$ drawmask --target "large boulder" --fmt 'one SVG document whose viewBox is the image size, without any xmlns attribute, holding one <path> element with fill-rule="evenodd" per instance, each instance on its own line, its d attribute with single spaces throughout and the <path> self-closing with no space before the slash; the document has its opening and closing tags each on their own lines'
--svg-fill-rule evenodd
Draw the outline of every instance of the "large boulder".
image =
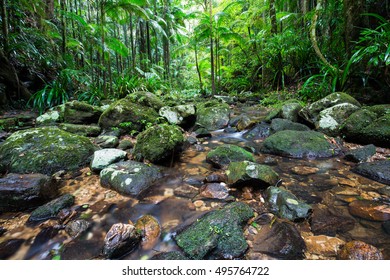
<svg viewBox="0 0 390 280">
<path fill-rule="evenodd" d="M 323 110 L 319 113 L 317 121 L 315 123 L 316 129 L 328 135 L 333 136 L 338 135 L 340 125 L 353 113 L 359 110 L 358 106 L 348 103 L 342 103 Z"/>
<path fill-rule="evenodd" d="M 66 123 L 79 124 L 86 124 L 97 123 L 103 111 L 100 107 L 94 106 L 87 103 L 75 100 L 70 102 L 65 103 L 64 108 L 64 120 Z"/>
<path fill-rule="evenodd" d="M 137 141 L 134 147 L 133 154 L 134 158 L 138 160 L 144 159 L 148 160 L 152 162 L 158 162 L 165 159 L 169 156 L 171 156 L 180 149 L 185 140 L 182 132 L 180 128 L 175 125 L 161 124 L 149 128 L 141 133 L 137 137 Z"/>
<path fill-rule="evenodd" d="M 164 106 L 164 102 L 158 97 L 154 94 L 150 92 L 144 91 L 139 91 L 130 94 L 126 96 L 126 100 L 127 99 L 134 103 L 147 107 L 153 108 L 157 112 Z"/>
<path fill-rule="evenodd" d="M 146 107 L 139 104 L 133 103 L 129 98 L 125 98 L 117 101 L 110 105 L 103 113 L 100 117 L 99 122 L 99 126 L 105 129 L 109 129 L 114 127 L 119 128 L 123 130 L 128 133 L 133 132 L 137 132 L 142 131 L 145 127 L 150 125 L 155 124 L 159 117 L 158 113 L 152 108 Z"/>
<path fill-rule="evenodd" d="M 166 118 L 169 123 L 172 124 L 178 125 L 184 127 L 190 126 L 194 124 L 196 120 L 196 109 L 194 105 L 193 104 L 190 104 L 186 105 L 180 105 L 172 107 L 166 106 L 162 107 L 159 111 L 159 115 Z"/>
<path fill-rule="evenodd" d="M 127 154 L 126 152 L 118 149 L 108 148 L 109 149 L 104 149 L 96 151 L 95 152 L 92 158 L 91 165 L 91 170 L 95 172 L 99 172 L 103 169 L 112 164 L 121 160 L 125 159 Z"/>
<path fill-rule="evenodd" d="M 356 143 L 360 143 L 364 141 L 362 133 L 363 129 L 370 125 L 373 121 L 377 119 L 377 114 L 367 109 L 362 109 L 353 113 L 344 121 L 340 127 L 341 134 L 346 140 L 355 142 Z"/>
<path fill-rule="evenodd" d="M 57 123 L 63 122 L 64 118 L 64 114 L 65 106 L 64 104 L 57 106 L 50 109 L 45 113 L 36 118 L 36 124 L 37 126 L 54 125 Z"/>
<path fill-rule="evenodd" d="M 261 187 L 267 187 L 271 185 L 275 185 L 277 183 L 279 176 L 272 168 L 266 165 L 263 165 L 248 161 L 242 161 L 238 162 L 232 162 L 230 163 L 226 172 L 228 179 L 228 183 L 234 185 L 251 185 Z"/>
<path fill-rule="evenodd" d="M 136 197 L 155 183 L 159 179 L 163 176 L 160 171 L 157 167 L 147 165 L 139 162 L 131 161 L 124 161 L 126 162 L 121 162 L 110 165 L 104 169 L 100 173 L 100 181 L 102 186 L 113 189 L 119 193 Z"/>
<path fill-rule="evenodd" d="M 57 189 L 50 177 L 42 174 L 9 174 L 3 178 L 0 178 L 0 212 L 17 211 L 24 210 L 41 205 L 46 202 L 57 194 Z"/>
<path fill-rule="evenodd" d="M 50 175 L 60 170 L 73 170 L 90 162 L 90 158 L 95 151 L 95 147 L 88 138 L 72 134 L 55 127 L 43 127 L 19 131 L 13 134 L 0 146 L 0 171 L 6 171 L 14 173 L 41 173 Z"/>
<path fill-rule="evenodd" d="M 222 145 L 209 152 L 206 157 L 206 161 L 218 168 L 221 168 L 225 166 L 229 165 L 230 162 L 243 161 L 245 160 L 254 162 L 255 160 L 253 154 L 238 146 L 234 145 Z"/>
<path fill-rule="evenodd" d="M 179 247 L 192 259 L 202 259 L 211 254 L 218 258 L 231 259 L 239 257 L 245 252 L 248 246 L 242 232 L 242 227 L 254 214 L 253 210 L 247 205 L 241 202 L 234 202 L 219 210 L 215 210 L 198 219 L 192 224 L 181 232 L 176 235 L 175 239 Z"/>
<path fill-rule="evenodd" d="M 308 131 L 311 129 L 310 128 L 303 124 L 297 123 L 290 120 L 278 118 L 276 118 L 272 120 L 271 125 L 271 133 L 275 133 L 279 131 L 286 130 L 306 131 Z"/>
<path fill-rule="evenodd" d="M 373 144 L 381 147 L 390 148 L 390 113 L 388 113 L 372 122 L 371 124 L 366 127 L 361 131 L 363 142 L 365 144 Z"/>
<path fill-rule="evenodd" d="M 362 163 L 356 166 L 352 171 L 358 174 L 368 178 L 379 182 L 385 184 L 390 184 L 390 160 L 380 160 L 382 161 L 368 162 Z"/>
<path fill-rule="evenodd" d="M 83 136 L 90 137 L 95 137 L 99 135 L 101 131 L 101 129 L 99 126 L 95 125 L 72 124 L 70 123 L 62 123 L 57 126 L 61 129 L 71 133 Z"/>
<path fill-rule="evenodd" d="M 347 103 L 360 107 L 360 103 L 355 99 L 351 96 L 343 92 L 335 92 L 303 108 L 299 113 L 300 116 L 308 122 L 314 125 L 318 121 L 318 117 L 321 111 L 328 108 L 332 107 L 338 104 Z"/>
<path fill-rule="evenodd" d="M 283 130 L 285 131 L 280 131 L 270 136 L 264 141 L 262 149 L 263 152 L 282 156 L 296 158 L 320 158 L 331 157 L 338 154 L 340 151 L 336 145 L 330 142 L 326 136 L 322 133 L 313 131 L 301 131 Z"/>
<path fill-rule="evenodd" d="M 291 101 L 286 103 L 282 106 L 281 113 L 282 118 L 289 120 L 293 122 L 298 122 L 299 115 L 298 114 L 301 109 L 302 111 L 302 106 L 300 103 Z"/>
<path fill-rule="evenodd" d="M 197 124 L 205 128 L 210 131 L 211 131 L 223 128 L 227 126 L 229 122 L 230 118 L 230 110 L 229 106 L 225 103 L 211 102 L 208 102 L 197 105 Z"/>
</svg>

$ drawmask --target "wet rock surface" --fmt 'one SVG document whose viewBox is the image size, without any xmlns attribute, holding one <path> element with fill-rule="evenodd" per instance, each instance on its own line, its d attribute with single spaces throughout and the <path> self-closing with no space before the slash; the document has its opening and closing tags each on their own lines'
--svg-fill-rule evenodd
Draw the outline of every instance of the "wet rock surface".
<svg viewBox="0 0 390 280">
<path fill-rule="evenodd" d="M 35 209 L 31 214 L 28 221 L 31 222 L 36 222 L 56 217 L 60 210 L 64 209 L 64 208 L 72 206 L 74 204 L 75 198 L 73 195 L 69 194 L 65 194 Z"/>
<path fill-rule="evenodd" d="M 0 178 L 0 212 L 4 212 L 29 209 L 41 205 L 56 196 L 58 187 L 50 177 L 42 174 L 9 174 L 3 178 Z"/>
<path fill-rule="evenodd" d="M 208 102 L 197 105 L 197 118 L 196 123 L 210 131 L 211 131 L 223 128 L 227 126 L 229 122 L 230 118 L 230 107 L 225 103 Z"/>
<path fill-rule="evenodd" d="M 125 159 L 127 153 L 121 150 L 117 149 L 103 149 L 101 150 L 95 151 L 94 155 L 93 155 L 91 163 L 91 167 L 92 171 L 96 172 L 100 172 L 103 169 L 107 167 L 111 164 L 119 161 Z"/>
<path fill-rule="evenodd" d="M 349 211 L 352 215 L 369 220 L 378 221 L 386 221 L 390 220 L 390 205 L 385 204 L 377 201 L 363 200 L 358 200 L 351 202 L 349 205 Z"/>
<path fill-rule="evenodd" d="M 177 234 L 175 239 L 179 247 L 192 259 L 202 259 L 209 254 L 227 259 L 239 257 L 244 253 L 248 246 L 243 235 L 241 227 L 252 217 L 254 213 L 250 207 L 243 203 L 239 202 L 234 202 L 219 210 L 215 210 L 199 219 L 183 231 Z"/>
<path fill-rule="evenodd" d="M 370 144 L 371 145 L 367 145 L 361 148 L 354 149 L 347 152 L 344 157 L 346 160 L 358 163 L 367 161 L 368 159 L 376 153 L 376 148 L 374 145 Z"/>
<path fill-rule="evenodd" d="M 100 173 L 100 181 L 102 186 L 113 189 L 118 192 L 126 195 L 137 196 L 150 187 L 155 182 L 162 177 L 162 175 L 157 167 L 153 166 L 149 166 L 139 162 L 129 161 L 113 164 L 104 169 Z"/>
<path fill-rule="evenodd" d="M 346 242 L 336 237 L 332 237 L 323 235 L 319 235 L 317 236 L 309 236 L 304 238 L 307 249 L 307 251 L 311 254 L 328 257 L 335 258 L 340 250 L 341 247 L 344 246 L 345 243 Z"/>
<path fill-rule="evenodd" d="M 369 244 L 365 243 L 361 241 L 351 241 L 347 243 L 346 243 L 339 253 L 338 255 L 338 259 L 345 260 L 382 260 L 383 256 L 381 252 L 375 247 Z"/>
<path fill-rule="evenodd" d="M 310 219 L 310 223 L 312 231 L 315 235 L 337 236 L 335 235 L 347 232 L 353 229 L 355 225 L 355 221 L 351 218 L 342 215 L 337 213 L 333 213 L 324 205 L 319 204 L 313 207 L 313 212 Z"/>
<path fill-rule="evenodd" d="M 208 153 L 206 157 L 206 161 L 219 168 L 221 168 L 228 165 L 229 163 L 234 162 L 247 160 L 248 161 L 254 161 L 254 157 L 251 153 L 240 147 L 235 145 L 223 145 L 218 147 L 214 150 Z"/>
<path fill-rule="evenodd" d="M 366 177 L 373 180 L 386 184 L 390 184 L 390 161 L 388 160 L 383 160 L 379 161 L 366 163 L 362 163 L 355 167 L 352 171 L 358 174 Z"/>
</svg>

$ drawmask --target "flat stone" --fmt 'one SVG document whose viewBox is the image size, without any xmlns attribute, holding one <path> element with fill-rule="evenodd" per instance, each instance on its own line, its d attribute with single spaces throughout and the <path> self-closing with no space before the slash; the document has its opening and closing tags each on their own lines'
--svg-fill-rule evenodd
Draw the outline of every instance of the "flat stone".
<svg viewBox="0 0 390 280">
<path fill-rule="evenodd" d="M 336 257 L 338 252 L 340 249 L 345 243 L 346 242 L 336 237 L 332 237 L 323 235 L 319 235 L 317 236 L 309 236 L 304 238 L 307 249 L 307 252 L 309 252 L 313 254 L 319 255 L 327 257 Z"/>
<path fill-rule="evenodd" d="M 359 162 L 364 162 L 368 160 L 371 156 L 375 155 L 376 151 L 376 147 L 374 145 L 370 144 L 371 145 L 367 145 L 361 148 L 354 149 L 347 152 L 344 157 L 346 160 L 358 163 Z"/>
<path fill-rule="evenodd" d="M 311 216 L 310 223 L 312 231 L 315 235 L 337 236 L 335 235 L 347 232 L 354 228 L 355 222 L 352 218 L 340 215 L 341 214 L 335 214 L 330 211 L 327 206 L 323 205 L 314 205 L 313 208 L 313 212 Z"/>
<path fill-rule="evenodd" d="M 291 169 L 291 170 L 294 174 L 301 175 L 309 175 L 316 174 L 319 170 L 320 169 L 316 167 L 302 166 L 296 166 Z"/>
<path fill-rule="evenodd" d="M 214 199 L 224 200 L 229 197 L 229 190 L 230 190 L 225 183 L 211 183 L 204 185 L 200 190 L 199 196 L 203 198 L 207 198 Z"/>
<path fill-rule="evenodd" d="M 384 204 L 380 202 L 376 201 L 368 200 L 356 200 L 350 203 L 348 208 L 350 213 L 355 216 L 369 220 L 378 221 L 386 221 L 390 220 L 390 205 Z"/>
<path fill-rule="evenodd" d="M 345 245 L 340 251 L 338 255 L 338 259 L 345 260 L 383 260 L 383 256 L 381 252 L 375 247 L 369 244 L 365 243 L 361 241 L 351 241 L 345 244 Z"/>
<path fill-rule="evenodd" d="M 49 219 L 57 216 L 58 213 L 63 209 L 71 206 L 74 204 L 75 198 L 73 195 L 69 194 L 65 194 L 39 207 L 32 212 L 28 220 L 30 222 L 35 222 Z"/>
<path fill-rule="evenodd" d="M 109 135 L 104 135 L 97 137 L 94 141 L 94 143 L 102 148 L 114 148 L 119 144 L 119 140 L 118 137 Z"/>
<path fill-rule="evenodd" d="M 91 163 L 91 167 L 92 171 L 97 172 L 99 172 L 111 164 L 119 161 L 126 158 L 127 153 L 121 150 L 112 148 L 110 149 L 104 149 L 96 151 L 95 152 L 92 159 Z"/>
<path fill-rule="evenodd" d="M 363 163 L 359 164 L 359 165 L 352 169 L 352 171 L 358 174 L 368 178 L 379 182 L 385 184 L 390 184 L 390 160 L 380 160 L 382 161 L 378 161 Z"/>
</svg>

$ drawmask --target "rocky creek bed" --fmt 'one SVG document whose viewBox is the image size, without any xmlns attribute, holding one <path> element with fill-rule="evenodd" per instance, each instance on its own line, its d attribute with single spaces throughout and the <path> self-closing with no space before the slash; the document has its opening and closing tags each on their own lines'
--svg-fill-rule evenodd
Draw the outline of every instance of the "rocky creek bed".
<svg viewBox="0 0 390 280">
<path fill-rule="evenodd" d="M 29 128 L 12 133 L 3 132 L 0 148 L 0 171 L 4 173 L 0 180 L 0 259 L 291 259 L 390 259 L 390 195 L 389 105 L 364 107 L 344 93 L 337 93 L 303 108 L 296 101 L 287 102 L 281 109 L 273 110 L 255 105 L 250 107 L 216 101 L 167 107 L 150 93 L 139 93 L 143 98 L 127 98 L 104 108 L 73 102 L 50 111 L 29 124 Z M 356 114 L 368 116 L 369 120 L 362 117 L 356 118 Z M 130 136 L 136 130 L 142 132 L 136 136 Z"/>
</svg>

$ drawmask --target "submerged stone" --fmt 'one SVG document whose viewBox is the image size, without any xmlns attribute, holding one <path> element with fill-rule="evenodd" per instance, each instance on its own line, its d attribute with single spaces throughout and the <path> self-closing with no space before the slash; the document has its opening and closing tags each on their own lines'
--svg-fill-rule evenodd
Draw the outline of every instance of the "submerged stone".
<svg viewBox="0 0 390 280">
<path fill-rule="evenodd" d="M 345 243 L 346 242 L 336 237 L 332 237 L 323 235 L 319 235 L 317 236 L 309 236 L 304 238 L 307 248 L 307 252 L 318 255 L 328 257 L 336 257 L 340 249 Z"/>
<path fill-rule="evenodd" d="M 390 206 L 382 203 L 378 201 L 364 200 L 356 200 L 352 202 L 351 202 L 348 207 L 350 213 L 355 216 L 369 220 L 378 221 L 389 221 L 390 219 Z"/>
<path fill-rule="evenodd" d="M 228 179 L 228 183 L 234 185 L 251 185 L 261 187 L 267 187 L 271 185 L 275 185 L 279 179 L 279 175 L 270 167 L 266 165 L 263 165 L 248 161 L 242 161 L 238 162 L 232 162 L 230 163 L 226 172 Z"/>
<path fill-rule="evenodd" d="M 228 165 L 229 163 L 239 161 L 243 161 L 245 160 L 254 162 L 255 160 L 253 154 L 238 146 L 234 145 L 221 145 L 214 150 L 209 152 L 206 157 L 206 161 L 219 168 L 221 168 Z"/>
<path fill-rule="evenodd" d="M 383 260 L 383 256 L 379 249 L 369 244 L 365 243 L 361 241 L 351 241 L 347 243 L 346 243 L 339 253 L 338 255 L 338 259 L 345 260 Z"/>
<path fill-rule="evenodd" d="M 277 187 L 271 186 L 266 191 L 265 195 L 266 199 L 269 204 L 271 212 L 277 215 L 281 218 L 284 218 L 293 221 L 295 220 L 308 218 L 311 211 L 311 206 L 299 200 L 295 195 L 288 191 Z"/>
<path fill-rule="evenodd" d="M 148 160 L 152 162 L 158 162 L 164 160 L 168 157 L 172 158 L 172 156 L 181 149 L 185 139 L 181 130 L 178 126 L 174 125 L 162 124 L 151 127 L 138 135 L 137 137 L 137 141 L 134 147 L 133 154 L 134 158 L 138 160 L 144 159 Z"/>
<path fill-rule="evenodd" d="M 41 174 L 9 174 L 3 178 L 0 178 L 0 212 L 19 211 L 29 209 L 41 205 L 54 197 L 57 193 L 57 186 L 55 186 L 51 178 L 45 175 Z"/>
<path fill-rule="evenodd" d="M 69 133 L 55 127 L 42 127 L 17 132 L 11 135 L 0 147 L 0 171 L 6 171 L 14 173 L 41 173 L 49 175 L 61 170 L 67 171 L 76 169 L 90 162 L 90 158 L 96 149 L 88 138 Z"/>
<path fill-rule="evenodd" d="M 32 212 L 30 216 L 28 221 L 31 222 L 46 220 L 57 216 L 58 213 L 63 209 L 71 206 L 74 204 L 75 198 L 73 195 L 69 194 L 65 194 L 39 207 Z"/>
<path fill-rule="evenodd" d="M 126 161 L 113 164 L 104 169 L 100 173 L 100 181 L 102 186 L 113 189 L 118 192 L 125 195 L 138 196 L 139 194 L 147 189 L 159 179 L 162 175 L 157 167 L 144 164 L 139 162 L 131 161 Z"/>
<path fill-rule="evenodd" d="M 144 250 L 148 250 L 152 249 L 157 242 L 160 236 L 161 232 L 161 228 L 159 223 L 157 219 L 154 217 L 150 215 L 144 215 L 138 219 L 135 225 L 135 227 L 140 233 L 141 231 L 142 239 L 141 245 Z"/>
<path fill-rule="evenodd" d="M 266 153 L 295 158 L 322 158 L 335 156 L 341 151 L 335 144 L 331 143 L 323 133 L 312 131 L 300 131 L 284 130 L 276 133 L 267 138 L 263 143 L 262 151 Z"/>
<path fill-rule="evenodd" d="M 254 214 L 252 209 L 244 203 L 240 202 L 233 202 L 222 209 L 213 211 L 200 218 L 186 229 L 176 235 L 175 239 L 179 247 L 192 259 L 203 259 L 208 255 L 212 255 L 220 258 L 229 259 L 235 258 L 241 256 L 246 250 L 248 246 L 242 232 L 242 227 Z"/>
<path fill-rule="evenodd" d="M 177 252 L 173 251 L 174 252 L 166 252 L 158 253 L 151 258 L 151 260 L 189 260 L 188 258 L 184 256 L 181 252 Z"/>
<path fill-rule="evenodd" d="M 355 225 L 355 221 L 353 218 L 341 215 L 337 213 L 333 213 L 329 210 L 327 206 L 318 204 L 313 207 L 313 212 L 310 219 L 310 224 L 313 234 L 317 235 L 336 236 L 336 234 L 341 234 L 349 231 L 353 229 Z"/>
</svg>

